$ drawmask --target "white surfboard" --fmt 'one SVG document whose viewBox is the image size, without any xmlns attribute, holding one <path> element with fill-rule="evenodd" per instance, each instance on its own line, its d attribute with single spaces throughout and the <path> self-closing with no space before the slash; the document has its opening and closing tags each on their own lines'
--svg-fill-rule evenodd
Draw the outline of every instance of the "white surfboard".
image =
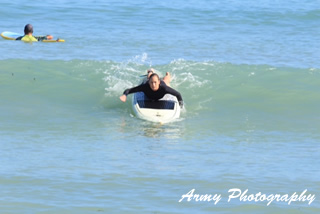
<svg viewBox="0 0 320 214">
<path fill-rule="evenodd" d="M 167 94 L 161 99 L 157 101 L 154 101 L 147 98 L 143 92 L 138 92 L 133 94 L 132 103 L 133 111 L 135 112 L 136 116 L 140 118 L 141 119 L 153 122 L 166 123 L 170 122 L 180 117 L 180 107 L 177 99 L 174 95 Z"/>
</svg>

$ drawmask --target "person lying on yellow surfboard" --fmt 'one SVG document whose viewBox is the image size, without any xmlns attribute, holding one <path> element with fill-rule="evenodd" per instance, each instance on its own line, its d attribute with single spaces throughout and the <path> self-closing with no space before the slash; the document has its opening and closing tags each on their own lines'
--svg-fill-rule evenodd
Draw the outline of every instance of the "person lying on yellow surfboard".
<svg viewBox="0 0 320 214">
<path fill-rule="evenodd" d="M 23 36 L 19 36 L 21 37 L 16 38 L 16 40 L 20 40 L 26 42 L 34 42 L 46 40 L 52 40 L 53 38 L 54 37 L 50 35 L 44 36 L 33 36 L 33 26 L 31 24 L 27 24 L 24 29 L 24 31 L 25 35 Z M 58 38 L 57 42 L 59 40 Z"/>
</svg>

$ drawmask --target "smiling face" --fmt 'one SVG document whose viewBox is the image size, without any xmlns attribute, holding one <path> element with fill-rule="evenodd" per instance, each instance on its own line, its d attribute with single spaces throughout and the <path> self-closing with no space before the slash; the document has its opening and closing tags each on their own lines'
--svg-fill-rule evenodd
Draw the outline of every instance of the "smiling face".
<svg viewBox="0 0 320 214">
<path fill-rule="evenodd" d="M 152 75 L 149 80 L 149 84 L 150 88 L 154 91 L 157 91 L 159 88 L 160 84 L 160 80 L 158 76 L 156 75 Z"/>
</svg>

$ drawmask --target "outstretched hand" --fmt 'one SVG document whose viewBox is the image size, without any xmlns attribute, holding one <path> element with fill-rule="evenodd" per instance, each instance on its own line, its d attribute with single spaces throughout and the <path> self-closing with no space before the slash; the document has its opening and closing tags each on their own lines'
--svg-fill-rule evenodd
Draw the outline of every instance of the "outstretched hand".
<svg viewBox="0 0 320 214">
<path fill-rule="evenodd" d="M 179 101 L 179 105 L 181 109 L 184 109 L 184 103 L 181 99 L 181 101 Z"/>
<path fill-rule="evenodd" d="M 124 93 L 121 97 L 120 95 L 120 99 L 122 102 L 126 102 L 126 99 L 127 97 Z"/>
</svg>

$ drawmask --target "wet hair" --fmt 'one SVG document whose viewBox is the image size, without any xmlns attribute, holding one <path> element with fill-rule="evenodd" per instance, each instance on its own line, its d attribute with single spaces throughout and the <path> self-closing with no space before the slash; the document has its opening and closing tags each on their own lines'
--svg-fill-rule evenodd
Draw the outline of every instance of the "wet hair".
<svg viewBox="0 0 320 214">
<path fill-rule="evenodd" d="M 159 77 L 156 73 L 152 73 L 150 77 L 149 76 L 149 81 L 152 77 L 156 76 L 159 81 L 160 81 L 160 78 Z"/>
<path fill-rule="evenodd" d="M 31 24 L 27 24 L 24 29 L 24 33 L 26 34 L 33 33 L 33 26 Z"/>
</svg>

